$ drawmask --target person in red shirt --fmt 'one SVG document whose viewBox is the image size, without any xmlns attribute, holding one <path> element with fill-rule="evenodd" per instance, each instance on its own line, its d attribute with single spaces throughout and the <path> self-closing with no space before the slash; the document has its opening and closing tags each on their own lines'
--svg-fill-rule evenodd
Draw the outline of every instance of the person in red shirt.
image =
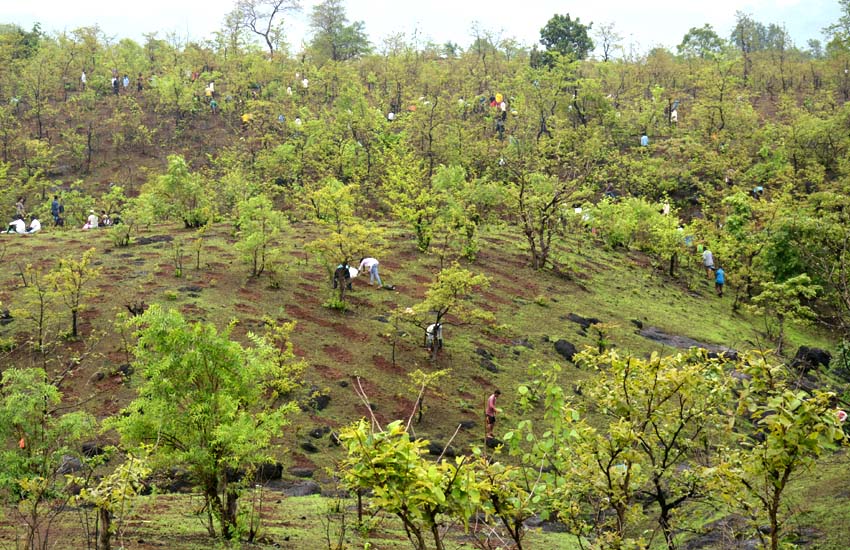
<svg viewBox="0 0 850 550">
<path fill-rule="evenodd" d="M 496 419 L 496 398 L 501 395 L 500 389 L 496 389 L 487 399 L 485 411 L 486 431 L 486 439 L 493 439 L 493 430 Z"/>
</svg>

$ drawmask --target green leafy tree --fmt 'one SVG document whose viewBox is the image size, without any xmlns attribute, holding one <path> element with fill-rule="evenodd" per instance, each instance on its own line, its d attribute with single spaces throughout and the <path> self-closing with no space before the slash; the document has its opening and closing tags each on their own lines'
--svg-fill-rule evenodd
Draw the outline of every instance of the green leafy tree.
<svg viewBox="0 0 850 550">
<path fill-rule="evenodd" d="M 352 491 L 371 492 L 369 499 L 372 506 L 398 517 L 404 526 L 405 532 L 415 550 L 427 550 L 427 534 L 431 534 L 434 550 L 444 550 L 444 522 L 460 520 L 465 524 L 481 505 L 483 497 L 475 472 L 465 457 L 433 463 L 425 458 L 428 441 L 411 438 L 402 421 L 392 422 L 383 429 L 373 427 L 364 420 L 341 430 L 340 439 L 348 453 L 341 465 L 344 485 Z"/>
<path fill-rule="evenodd" d="M 425 253 L 430 246 L 434 231 L 434 225 L 439 213 L 440 197 L 428 183 L 418 161 L 410 150 L 400 147 L 395 147 L 388 152 L 387 172 L 384 182 L 385 202 L 395 217 L 413 228 L 419 250 Z"/>
<path fill-rule="evenodd" d="M 781 353 L 784 341 L 785 327 L 786 322 L 799 322 L 811 320 L 815 317 L 815 312 L 804 303 L 815 298 L 820 289 L 819 285 L 812 284 L 810 277 L 804 273 L 780 283 L 772 282 L 763 283 L 761 293 L 753 298 L 753 303 L 750 309 L 755 313 L 776 320 L 777 353 Z M 769 335 L 773 333 L 768 324 L 767 326 Z"/>
<path fill-rule="evenodd" d="M 166 173 L 155 177 L 143 186 L 140 198 L 145 201 L 148 210 L 155 219 L 166 219 L 177 218 L 182 220 L 186 228 L 197 228 L 206 224 L 212 217 L 210 194 L 200 174 L 191 172 L 187 163 L 181 155 L 169 155 Z"/>
<path fill-rule="evenodd" d="M 39 368 L 23 369 L 9 368 L 3 372 L 0 387 L 0 436 L 5 441 L 15 441 L 15 445 L 5 445 L 0 455 L 0 490 L 6 502 L 12 504 L 14 512 L 27 528 L 22 547 L 28 550 L 43 550 L 54 547 L 49 540 L 49 530 L 57 516 L 63 511 L 72 494 L 67 489 L 68 480 L 64 474 L 69 472 L 72 461 L 86 461 L 79 453 L 79 443 L 94 430 L 95 422 L 92 416 L 82 411 L 63 412 L 61 391 L 47 381 L 45 372 Z"/>
<path fill-rule="evenodd" d="M 484 321 L 492 319 L 492 314 L 475 306 L 472 300 L 473 293 L 477 290 L 487 288 L 490 282 L 489 278 L 480 274 L 476 275 L 456 264 L 448 268 L 441 270 L 425 292 L 425 299 L 412 307 L 402 311 L 401 315 L 413 320 L 422 319 L 433 320 L 433 324 L 438 325 L 448 324 L 445 317 L 449 314 L 455 319 L 454 323 L 464 323 L 476 321 Z M 436 360 L 440 346 L 434 345 L 432 349 L 432 360 Z M 424 328 L 427 322 L 417 322 Z"/>
<path fill-rule="evenodd" d="M 129 453 L 122 463 L 115 468 L 113 472 L 101 479 L 96 486 L 83 488 L 77 497 L 77 501 L 94 507 L 97 514 L 97 521 L 95 522 L 96 550 L 111 550 L 113 536 L 119 531 L 119 527 L 130 506 L 131 500 L 135 497 L 145 488 L 146 480 L 151 472 L 144 457 L 137 457 Z M 86 480 L 78 480 L 82 483 Z"/>
<path fill-rule="evenodd" d="M 533 269 L 541 269 L 545 267 L 549 258 L 553 238 L 561 228 L 561 206 L 578 196 L 574 182 L 563 182 L 556 177 L 538 173 L 520 174 L 508 192 L 508 204 L 518 215 L 520 227 L 528 244 Z"/>
<path fill-rule="evenodd" d="M 48 278 L 54 293 L 61 298 L 71 313 L 71 329 L 70 336 L 74 338 L 78 337 L 78 321 L 79 313 L 86 308 L 86 300 L 94 294 L 91 284 L 99 278 L 102 269 L 94 267 L 93 262 L 95 248 L 90 248 L 77 260 L 67 258 L 61 259 L 56 267 L 49 272 Z"/>
<path fill-rule="evenodd" d="M 272 203 L 266 196 L 255 196 L 239 204 L 239 232 L 240 240 L 235 246 L 243 255 L 243 259 L 251 268 L 251 277 L 258 277 L 265 270 L 267 263 L 275 261 L 276 256 L 280 254 L 277 246 L 284 224 L 283 214 L 275 209 Z"/>
<path fill-rule="evenodd" d="M 156 443 L 150 455 L 154 465 L 185 465 L 204 494 L 209 514 L 207 527 L 212 537 L 217 534 L 215 522 L 219 524 L 221 536 L 230 540 L 238 535 L 237 507 L 240 491 L 227 472 L 232 469 L 246 469 L 271 460 L 272 440 L 297 409 L 294 403 L 282 400 L 275 388 L 290 378 L 289 364 L 295 363 L 293 355 L 281 362 L 280 350 L 261 336 L 249 335 L 253 345 L 247 348 L 230 339 L 231 325 L 221 334 L 211 323 L 188 323 L 178 312 L 153 305 L 146 313 L 131 320 L 131 325 L 137 329 L 138 342 L 134 348 L 134 364 L 142 378 L 138 396 L 126 409 L 124 415 L 111 419 L 108 425 L 120 433 L 123 441 L 131 445 Z"/>
<path fill-rule="evenodd" d="M 677 47 L 679 55 L 689 58 L 694 58 L 707 59 L 721 54 L 725 44 L 710 24 L 706 23 L 703 27 L 693 27 L 686 33 L 681 42 Z"/>
<path fill-rule="evenodd" d="M 546 49 L 547 53 L 553 52 L 579 60 L 585 59 L 594 48 L 594 44 L 588 33 L 593 24 L 583 25 L 578 18 L 572 19 L 569 14 L 565 15 L 555 14 L 540 31 L 540 42 Z M 552 61 L 547 62 L 550 66 Z"/>
<path fill-rule="evenodd" d="M 353 214 L 358 197 L 357 193 L 359 188 L 357 185 L 345 185 L 334 179 L 324 181 L 324 186 L 309 195 L 309 200 L 324 229 L 324 236 L 314 240 L 308 246 L 320 259 L 326 268 L 330 277 L 337 265 L 350 265 L 355 259 L 368 255 L 377 255 L 383 247 L 383 230 L 372 225 L 368 225 Z M 346 289 L 345 281 L 338 281 L 338 305 L 344 304 Z"/>
<path fill-rule="evenodd" d="M 52 342 L 51 337 L 55 320 L 54 306 L 57 296 L 50 281 L 50 277 L 34 266 L 28 264 L 22 274 L 26 282 L 23 303 L 15 314 L 31 323 L 34 331 L 33 340 L 33 345 L 42 355 L 46 354 Z"/>
<path fill-rule="evenodd" d="M 344 61 L 356 58 L 370 51 L 370 46 L 363 22 L 348 23 L 342 0 L 326 0 L 314 6 L 310 16 L 310 25 L 314 33 L 312 48 L 317 52 L 321 59 L 329 59 L 333 61 Z"/>
<path fill-rule="evenodd" d="M 744 364 L 744 371 L 750 378 L 744 380 L 739 400 L 739 414 L 747 414 L 752 422 L 752 437 L 737 454 L 735 468 L 729 470 L 732 487 L 732 503 L 748 511 L 759 526 L 765 516 L 769 522 L 766 547 L 775 550 L 781 548 L 783 525 L 780 516 L 785 500 L 786 489 L 796 475 L 814 466 L 816 459 L 834 451 L 847 441 L 832 403 L 834 395 L 820 390 L 810 394 L 801 390 L 793 390 L 786 386 L 781 368 L 769 364 L 764 357 L 752 354 Z M 764 541 L 764 535 L 759 528 L 759 535 Z"/>
<path fill-rule="evenodd" d="M 544 424 L 536 427 L 531 420 L 521 420 L 516 430 L 505 435 L 506 442 L 529 469 L 551 468 L 541 479 L 550 511 L 563 520 L 578 537 L 592 537 L 594 548 L 627 548 L 639 541 L 636 528 L 644 514 L 650 510 L 641 503 L 644 497 L 657 506 L 659 526 L 669 549 L 676 548 L 676 511 L 692 501 L 703 498 L 711 492 L 712 468 L 725 457 L 706 454 L 706 449 L 723 441 L 731 412 L 726 407 L 729 397 L 729 378 L 724 371 L 724 361 L 707 359 L 704 351 L 693 350 L 685 354 L 664 357 L 654 354 L 647 360 L 621 355 L 613 351 L 603 353 L 587 350 L 574 359 L 582 367 L 595 370 L 595 375 L 583 385 L 588 404 L 581 408 L 570 403 L 558 379 L 560 369 L 555 367 L 543 373 L 543 384 L 522 385 L 518 391 L 521 405 L 529 408 L 543 399 Z"/>
</svg>

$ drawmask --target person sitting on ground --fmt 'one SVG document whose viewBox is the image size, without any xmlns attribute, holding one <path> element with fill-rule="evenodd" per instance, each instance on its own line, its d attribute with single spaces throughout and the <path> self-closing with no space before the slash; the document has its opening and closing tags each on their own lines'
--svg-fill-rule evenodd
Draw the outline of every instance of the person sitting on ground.
<svg viewBox="0 0 850 550">
<path fill-rule="evenodd" d="M 99 220 L 97 215 L 95 214 L 94 210 L 90 210 L 90 213 L 85 224 L 81 229 L 86 230 L 97 228 L 99 224 Z"/>
<path fill-rule="evenodd" d="M 378 270 L 379 261 L 377 259 L 370 257 L 362 257 L 358 269 L 360 271 L 369 270 L 370 278 L 369 284 L 371 285 L 375 282 L 377 282 L 378 288 L 382 288 L 382 282 L 379 275 Z"/>
<path fill-rule="evenodd" d="M 28 234 L 32 234 L 37 232 L 41 230 L 41 223 L 34 214 L 31 218 L 29 227 L 27 231 Z"/>
<path fill-rule="evenodd" d="M 100 218 L 100 225 L 104 226 L 108 226 L 112 225 L 112 221 L 109 216 L 105 210 L 102 210 Z"/>
<path fill-rule="evenodd" d="M 443 347 L 442 323 L 430 324 L 426 329 L 426 339 L 425 343 L 426 347 L 430 352 L 436 344 L 437 351 Z"/>
<path fill-rule="evenodd" d="M 26 234 L 26 224 L 24 220 L 21 216 L 17 215 L 15 218 L 8 226 L 6 233 L 11 233 Z"/>
</svg>

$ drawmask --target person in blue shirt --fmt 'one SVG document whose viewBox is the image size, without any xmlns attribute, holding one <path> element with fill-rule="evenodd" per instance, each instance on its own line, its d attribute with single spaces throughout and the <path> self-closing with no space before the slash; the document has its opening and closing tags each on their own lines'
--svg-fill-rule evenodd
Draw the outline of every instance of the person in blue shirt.
<svg viewBox="0 0 850 550">
<path fill-rule="evenodd" d="M 718 266 L 715 271 L 715 288 L 719 297 L 723 297 L 723 288 L 725 284 L 725 272 L 722 268 Z"/>
</svg>

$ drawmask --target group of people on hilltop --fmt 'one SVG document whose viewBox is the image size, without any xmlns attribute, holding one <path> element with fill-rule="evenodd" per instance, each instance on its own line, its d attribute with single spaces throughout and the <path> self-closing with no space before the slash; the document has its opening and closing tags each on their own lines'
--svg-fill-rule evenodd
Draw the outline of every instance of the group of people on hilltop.
<svg viewBox="0 0 850 550">
<path fill-rule="evenodd" d="M 41 222 L 35 214 L 27 215 L 24 196 L 19 196 L 15 206 L 15 214 L 13 219 L 8 225 L 4 233 L 31 234 L 39 232 L 42 228 Z M 96 214 L 94 209 L 90 209 L 82 229 L 87 230 L 104 226 L 110 226 L 120 222 L 120 218 L 110 216 L 106 210 L 101 210 L 100 215 Z M 66 225 L 64 216 L 65 208 L 58 195 L 54 195 L 50 208 L 51 215 L 55 226 L 59 227 Z M 30 220 L 29 226 L 25 223 L 28 216 Z"/>
<path fill-rule="evenodd" d="M 30 216 L 30 223 L 28 228 L 26 221 L 27 216 L 24 196 L 19 196 L 16 202 L 15 209 L 15 215 L 12 221 L 9 223 L 5 233 L 32 234 L 41 230 L 41 224 L 36 215 L 34 214 Z"/>
<path fill-rule="evenodd" d="M 120 90 L 123 86 L 125 93 L 128 92 L 131 86 L 131 80 L 128 74 L 124 73 L 122 77 L 117 69 L 113 68 L 111 71 L 111 78 L 110 83 L 111 89 L 114 95 L 119 95 Z M 87 88 L 88 78 L 85 69 L 81 70 L 80 83 L 81 91 L 83 91 Z M 143 91 L 143 77 L 142 73 L 139 73 L 136 82 L 136 87 L 138 92 Z"/>
</svg>

